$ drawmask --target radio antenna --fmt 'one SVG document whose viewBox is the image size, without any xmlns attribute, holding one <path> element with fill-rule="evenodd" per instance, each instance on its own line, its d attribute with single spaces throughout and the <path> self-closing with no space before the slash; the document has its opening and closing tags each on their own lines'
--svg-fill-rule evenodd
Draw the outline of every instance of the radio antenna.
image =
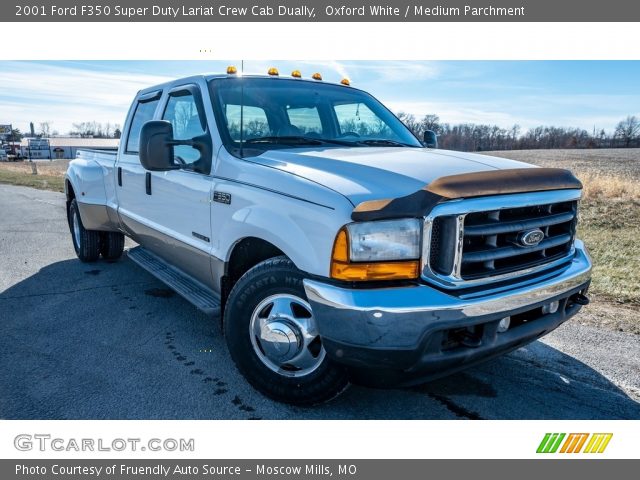
<svg viewBox="0 0 640 480">
<path fill-rule="evenodd" d="M 241 89 L 241 96 L 240 103 L 241 101 L 240 110 L 240 157 L 244 159 L 243 150 L 244 141 L 243 132 L 243 121 L 244 99 L 244 82 L 243 78 L 244 68 L 244 60 L 241 60 L 241 79 L 240 77 L 241 85 L 240 83 Z"/>
</svg>

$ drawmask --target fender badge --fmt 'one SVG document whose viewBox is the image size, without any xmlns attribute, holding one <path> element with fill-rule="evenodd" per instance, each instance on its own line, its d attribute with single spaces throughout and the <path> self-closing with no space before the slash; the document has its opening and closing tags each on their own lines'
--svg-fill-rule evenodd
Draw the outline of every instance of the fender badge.
<svg viewBox="0 0 640 480">
<path fill-rule="evenodd" d="M 216 202 L 226 204 L 231 204 L 231 194 L 223 192 L 215 191 L 214 190 L 213 197 L 213 201 Z"/>
</svg>

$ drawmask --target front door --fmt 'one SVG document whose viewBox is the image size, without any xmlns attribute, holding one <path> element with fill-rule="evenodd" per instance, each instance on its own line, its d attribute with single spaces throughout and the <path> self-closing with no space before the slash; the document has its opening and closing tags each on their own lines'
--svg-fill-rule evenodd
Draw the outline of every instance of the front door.
<svg viewBox="0 0 640 480">
<path fill-rule="evenodd" d="M 197 280 L 209 287 L 213 284 L 210 265 L 211 237 L 211 227 L 210 202 L 213 180 L 210 174 L 212 159 L 212 148 L 199 151 L 187 145 L 174 146 L 174 162 L 181 165 L 182 169 L 164 172 L 148 172 L 148 195 L 151 199 L 152 208 L 144 212 L 157 232 L 156 238 L 151 241 L 149 248 L 169 262 L 175 265 Z M 165 98 L 158 117 L 171 123 L 173 127 L 173 137 L 177 140 L 189 140 L 195 137 L 207 138 L 210 146 L 211 139 L 203 106 L 200 87 L 194 84 L 189 84 L 173 88 Z"/>
</svg>

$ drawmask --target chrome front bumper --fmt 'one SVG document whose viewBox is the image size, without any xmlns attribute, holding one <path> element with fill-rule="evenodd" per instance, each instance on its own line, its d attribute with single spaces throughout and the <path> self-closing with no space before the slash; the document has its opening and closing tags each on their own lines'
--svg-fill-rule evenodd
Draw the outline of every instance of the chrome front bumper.
<svg viewBox="0 0 640 480">
<path fill-rule="evenodd" d="M 417 364 L 426 362 L 425 357 L 444 354 L 435 345 L 446 331 L 486 324 L 481 347 L 468 352 L 464 356 L 487 357 L 508 346 L 519 346 L 549 332 L 576 313 L 580 307 L 569 300 L 572 295 L 585 291 L 589 284 L 591 275 L 591 261 L 581 241 L 576 241 L 574 257 L 568 264 L 555 272 L 499 291 L 463 295 L 440 290 L 427 284 L 399 287 L 364 289 L 347 288 L 314 280 L 304 280 L 304 286 L 327 351 L 336 361 L 357 366 L 384 366 L 406 369 L 418 368 Z M 501 318 L 531 311 L 556 300 L 560 301 L 561 309 L 554 314 L 540 315 L 526 324 L 499 334 L 496 327 Z"/>
</svg>

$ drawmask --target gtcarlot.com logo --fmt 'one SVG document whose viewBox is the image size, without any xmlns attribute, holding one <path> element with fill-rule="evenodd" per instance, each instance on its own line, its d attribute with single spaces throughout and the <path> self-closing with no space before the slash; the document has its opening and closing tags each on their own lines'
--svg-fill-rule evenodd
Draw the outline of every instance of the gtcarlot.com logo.
<svg viewBox="0 0 640 480">
<path fill-rule="evenodd" d="M 613 435 L 612 433 L 571 433 L 567 435 L 566 433 L 546 433 L 535 453 L 555 454 L 553 453 L 603 453 L 607 447 Z"/>
<path fill-rule="evenodd" d="M 140 438 L 116 438 L 108 440 L 100 438 L 61 438 L 53 437 L 49 434 L 19 434 L 14 439 L 14 447 L 20 451 L 38 450 L 42 452 L 49 451 L 101 452 L 144 451 L 195 451 L 195 439 L 155 438 L 144 440 Z"/>
</svg>

